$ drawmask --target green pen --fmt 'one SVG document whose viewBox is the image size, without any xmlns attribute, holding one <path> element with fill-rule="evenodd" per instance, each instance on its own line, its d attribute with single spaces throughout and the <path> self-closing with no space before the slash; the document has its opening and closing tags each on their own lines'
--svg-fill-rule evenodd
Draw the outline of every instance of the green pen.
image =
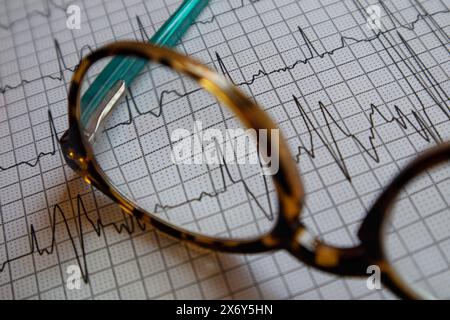
<svg viewBox="0 0 450 320">
<path fill-rule="evenodd" d="M 81 98 L 81 121 L 90 139 L 98 128 L 99 124 L 104 117 L 124 94 L 126 90 L 147 64 L 147 60 L 139 58 L 127 57 L 115 57 L 111 61 L 100 73 Z M 179 41 L 210 1 L 208 0 L 185 0 L 176 11 L 163 25 L 148 42 L 161 46 L 174 47 Z"/>
</svg>

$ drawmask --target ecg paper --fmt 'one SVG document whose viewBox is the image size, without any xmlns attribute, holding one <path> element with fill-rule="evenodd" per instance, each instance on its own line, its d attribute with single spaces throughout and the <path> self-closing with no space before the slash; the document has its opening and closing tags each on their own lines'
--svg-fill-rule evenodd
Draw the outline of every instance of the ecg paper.
<svg viewBox="0 0 450 320">
<path fill-rule="evenodd" d="M 285 252 L 249 255 L 225 254 L 200 249 L 172 239 L 127 217 L 115 204 L 87 186 L 64 162 L 57 140 L 67 128 L 67 88 L 80 57 L 100 46 L 119 39 L 142 39 L 143 35 L 151 36 L 181 2 L 176 0 L 100 0 L 61 2 L 56 0 L 3 1 L 0 6 L 0 299 L 393 299 L 393 295 L 386 290 L 368 290 L 365 279 L 337 277 L 309 268 Z M 448 52 L 448 36 L 450 21 L 449 0 L 403 0 L 399 1 L 331 0 L 215 0 L 207 8 L 176 49 L 200 60 L 227 77 L 256 100 L 279 125 L 298 161 L 307 196 L 302 221 L 317 235 L 334 245 L 349 246 L 357 243 L 357 229 L 370 205 L 395 174 L 419 152 L 450 138 L 448 106 L 450 63 Z M 66 27 L 66 9 L 71 3 L 81 6 L 81 30 L 71 30 Z M 85 279 L 79 290 L 67 288 L 68 266 L 79 266 Z M 369 27 L 367 8 L 372 5 L 381 8 L 382 29 L 378 33 Z"/>
</svg>

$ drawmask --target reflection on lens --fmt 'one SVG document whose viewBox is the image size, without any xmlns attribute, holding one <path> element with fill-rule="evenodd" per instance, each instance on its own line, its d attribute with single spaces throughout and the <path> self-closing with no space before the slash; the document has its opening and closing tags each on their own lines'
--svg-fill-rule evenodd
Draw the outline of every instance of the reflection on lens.
<svg viewBox="0 0 450 320">
<path fill-rule="evenodd" d="M 278 140 L 277 132 L 247 130 L 226 107 L 221 105 L 214 97 L 198 86 L 195 82 L 164 66 L 149 64 L 110 112 L 103 112 L 102 124 L 85 122 L 85 130 L 99 166 L 113 187 L 139 207 L 167 222 L 187 230 L 214 237 L 238 239 L 258 237 L 268 232 L 276 219 L 278 205 L 271 175 L 278 169 L 278 155 L 274 152 L 267 154 L 256 148 L 256 137 L 263 143 L 270 133 L 274 141 Z M 89 72 L 82 87 L 85 92 L 100 68 L 93 66 Z M 101 106 L 110 105 L 113 93 L 106 96 Z M 115 86 L 114 92 L 120 89 L 120 83 Z M 93 135 L 91 128 L 97 128 Z M 95 114 L 90 116 L 91 122 Z"/>
<path fill-rule="evenodd" d="M 386 256 L 400 278 L 412 289 L 418 294 L 441 299 L 450 299 L 450 167 L 450 161 L 423 172 L 405 187 L 400 194 L 393 207 L 390 219 L 384 231 L 385 241 L 384 245 Z"/>
</svg>

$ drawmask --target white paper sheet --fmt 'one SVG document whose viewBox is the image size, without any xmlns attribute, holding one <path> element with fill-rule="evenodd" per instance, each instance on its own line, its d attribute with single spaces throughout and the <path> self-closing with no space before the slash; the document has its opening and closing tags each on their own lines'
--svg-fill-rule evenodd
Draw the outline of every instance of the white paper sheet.
<svg viewBox="0 0 450 320">
<path fill-rule="evenodd" d="M 65 164 L 52 129 L 49 111 L 58 137 L 67 129 L 67 89 L 72 73 L 80 58 L 92 49 L 118 39 L 142 39 L 137 16 L 148 35 L 153 34 L 182 1 L 176 0 L 101 0 L 62 2 L 55 0 L 2 0 L 0 7 L 0 299 L 135 299 L 216 299 L 239 298 L 272 299 L 386 299 L 394 296 L 386 290 L 368 290 L 365 279 L 354 279 L 331 276 L 307 267 L 284 252 L 253 255 L 225 255 L 187 246 L 125 217 L 115 204 L 91 189 Z M 448 52 L 449 0 L 408 0 L 379 2 L 362 0 L 216 0 L 211 3 L 177 49 L 196 57 L 226 75 L 260 103 L 279 124 L 299 162 L 307 193 L 307 204 L 302 221 L 317 234 L 333 244 L 347 246 L 357 243 L 356 231 L 367 209 L 389 180 L 418 152 L 450 137 L 449 120 L 444 115 L 448 107 L 450 63 Z M 81 30 L 69 30 L 66 25 L 66 9 L 71 3 L 81 7 Z M 366 9 L 371 5 L 380 6 L 382 27 L 378 34 L 368 26 Z M 74 289 L 66 284 L 74 269 L 78 267 L 89 281 Z M 415 113 L 426 119 L 427 131 L 420 131 Z"/>
</svg>

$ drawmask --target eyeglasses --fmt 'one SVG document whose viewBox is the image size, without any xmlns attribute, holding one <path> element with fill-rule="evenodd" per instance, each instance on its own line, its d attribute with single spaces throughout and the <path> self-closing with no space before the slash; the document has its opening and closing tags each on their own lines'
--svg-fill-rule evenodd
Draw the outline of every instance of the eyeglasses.
<svg viewBox="0 0 450 320">
<path fill-rule="evenodd" d="M 283 136 L 277 132 L 277 126 L 261 108 L 222 76 L 190 58 L 168 49 L 136 42 L 118 42 L 100 49 L 83 59 L 73 76 L 69 94 L 69 129 L 60 140 L 67 164 L 89 183 L 119 204 L 123 210 L 171 236 L 210 249 L 233 253 L 254 253 L 285 249 L 305 264 L 338 275 L 368 277 L 367 271 L 372 265 L 380 269 L 382 283 L 401 298 L 450 298 L 450 261 L 450 144 L 442 144 L 424 153 L 402 170 L 384 190 L 371 207 L 358 232 L 360 244 L 350 248 L 341 248 L 330 245 L 313 236 L 299 219 L 304 205 L 308 206 L 295 161 Z M 95 95 L 85 100 L 90 85 L 111 57 L 140 59 L 147 64 L 123 99 L 126 90 L 119 81 L 112 92 L 99 100 Z M 102 102 L 94 113 L 88 103 L 93 100 Z M 243 134 L 245 144 L 235 143 Z M 266 170 L 276 160 L 279 165 Z M 253 129 L 253 135 L 248 135 L 248 129 Z M 257 161 L 250 161 L 255 153 Z"/>
</svg>

